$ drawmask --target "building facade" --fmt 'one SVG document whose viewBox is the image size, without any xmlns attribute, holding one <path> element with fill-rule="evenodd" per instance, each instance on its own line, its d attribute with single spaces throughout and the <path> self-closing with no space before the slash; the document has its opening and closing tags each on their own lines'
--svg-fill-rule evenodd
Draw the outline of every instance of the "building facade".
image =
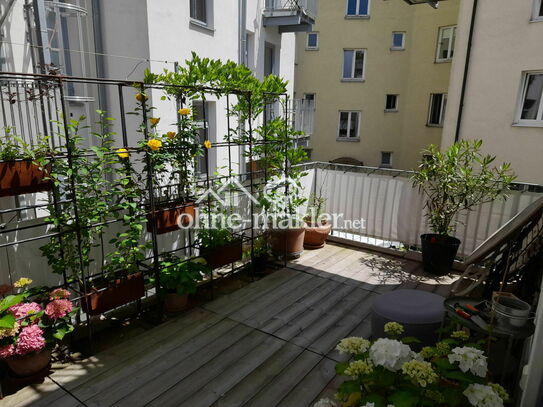
<svg viewBox="0 0 543 407">
<path fill-rule="evenodd" d="M 415 168 L 421 157 L 421 150 L 429 144 L 440 144 L 445 111 L 451 66 L 454 53 L 459 0 L 442 1 L 437 9 L 426 4 L 410 5 L 405 1 L 335 0 L 320 2 L 318 20 L 312 33 L 297 33 L 297 44 L 295 83 L 295 98 L 314 108 L 315 117 L 309 146 L 313 160 L 328 161 L 346 157 L 369 166 L 408 169 Z"/>
<path fill-rule="evenodd" d="M 543 184 L 543 2 L 539 0 L 510 1 L 506 0 L 463 0 L 460 9 L 456 53 L 452 68 L 448 107 L 443 136 L 443 148 L 457 140 L 466 139 L 482 139 L 485 152 L 496 155 L 498 162 L 510 162 L 520 182 Z"/>
</svg>

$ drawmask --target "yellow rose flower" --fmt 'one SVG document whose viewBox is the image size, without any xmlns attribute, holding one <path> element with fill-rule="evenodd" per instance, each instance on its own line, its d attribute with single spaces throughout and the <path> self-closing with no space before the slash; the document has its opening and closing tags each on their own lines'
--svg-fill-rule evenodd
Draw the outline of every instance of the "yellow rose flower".
<svg viewBox="0 0 543 407">
<path fill-rule="evenodd" d="M 23 277 L 14 283 L 14 286 L 17 288 L 22 288 L 26 286 L 31 284 L 34 281 L 28 278 Z"/>
<path fill-rule="evenodd" d="M 212 147 L 212 143 L 208 140 L 204 141 L 203 145 L 206 149 L 210 149 Z"/>
<path fill-rule="evenodd" d="M 116 150 L 117 155 L 121 158 L 124 159 L 124 158 L 128 158 L 129 156 L 128 150 L 124 148 L 120 148 Z"/>
<path fill-rule="evenodd" d="M 156 151 L 162 147 L 162 143 L 160 140 L 156 139 L 150 139 L 147 143 L 147 145 L 151 150 Z"/>
<path fill-rule="evenodd" d="M 148 100 L 148 96 L 144 94 L 140 93 L 139 93 L 135 95 L 135 99 L 139 102 L 142 102 L 144 100 Z"/>
<path fill-rule="evenodd" d="M 183 116 L 187 116 L 191 114 L 191 109 L 187 108 L 182 108 L 178 110 L 178 113 Z"/>
<path fill-rule="evenodd" d="M 176 137 L 177 133 L 172 131 L 168 132 L 166 135 L 170 140 Z"/>
<path fill-rule="evenodd" d="M 151 118 L 149 119 L 152 127 L 156 127 L 160 121 L 160 118 Z"/>
</svg>

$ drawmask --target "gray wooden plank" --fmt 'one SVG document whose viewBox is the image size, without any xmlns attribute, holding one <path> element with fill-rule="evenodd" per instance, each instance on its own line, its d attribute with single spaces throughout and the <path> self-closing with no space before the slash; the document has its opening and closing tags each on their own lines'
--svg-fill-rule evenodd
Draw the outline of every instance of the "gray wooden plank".
<svg viewBox="0 0 543 407">
<path fill-rule="evenodd" d="M 281 407 L 313 407 L 313 401 L 322 391 L 326 386 L 335 376 L 335 362 L 331 360 L 324 358 L 285 396 L 280 402 Z"/>
<path fill-rule="evenodd" d="M 315 366 L 323 359 L 321 356 L 309 351 L 305 351 L 299 356 L 284 369 L 284 374 L 279 375 L 265 386 L 253 397 L 242 406 L 246 407 L 267 407 L 282 406 L 281 401 Z"/>
<path fill-rule="evenodd" d="M 241 406 L 253 397 L 256 392 L 280 374 L 286 374 L 281 372 L 295 359 L 304 351 L 304 349 L 286 342 L 284 342 L 282 347 L 263 363 L 247 376 L 240 381 L 233 387 L 226 392 L 222 397 L 213 404 L 213 407 L 237 407 Z"/>
<path fill-rule="evenodd" d="M 362 320 L 353 330 L 339 338 L 337 338 L 337 343 L 342 339 L 348 337 L 360 337 L 370 339 L 371 335 L 371 315 L 372 314 L 368 313 L 367 317 Z M 349 355 L 340 354 L 335 348 L 335 347 L 326 355 L 328 358 L 338 362 L 343 362 L 349 359 Z"/>
</svg>

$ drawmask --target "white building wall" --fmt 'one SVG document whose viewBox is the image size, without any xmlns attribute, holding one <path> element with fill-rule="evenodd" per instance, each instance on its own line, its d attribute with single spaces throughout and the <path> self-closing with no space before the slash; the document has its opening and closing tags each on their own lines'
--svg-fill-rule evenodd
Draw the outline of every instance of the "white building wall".
<svg viewBox="0 0 543 407">
<path fill-rule="evenodd" d="M 533 70 L 543 70 L 543 22 L 531 22 L 534 0 L 513 1 L 509 0 L 479 0 L 471 53 L 471 57 L 460 134 L 460 139 L 483 139 L 485 152 L 496 155 L 498 162 L 511 162 L 513 169 L 518 176 L 518 181 L 543 184 L 543 127 L 522 127 L 514 124 L 516 117 L 523 72 Z M 454 142 L 463 79 L 473 0 L 462 0 L 461 5 L 455 54 L 452 70 L 447 110 L 442 143 L 445 148 Z"/>
<path fill-rule="evenodd" d="M 32 72 L 33 68 L 29 45 L 26 39 L 26 27 L 24 15 L 24 0 L 16 0 L 12 7 L 4 24 L 0 31 L 0 38 L 3 42 L 1 45 L 0 57 L 4 63 L 0 63 L 0 70 L 14 72 Z M 4 16 L 4 14 L 8 12 L 7 7 L 9 2 L 3 0 L 0 4 L 0 16 Z"/>
</svg>

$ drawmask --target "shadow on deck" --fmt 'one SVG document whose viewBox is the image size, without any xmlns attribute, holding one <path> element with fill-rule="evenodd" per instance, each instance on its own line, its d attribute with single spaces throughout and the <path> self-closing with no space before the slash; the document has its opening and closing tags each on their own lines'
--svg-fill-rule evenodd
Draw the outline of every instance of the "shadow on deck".
<svg viewBox="0 0 543 407">
<path fill-rule="evenodd" d="M 323 249 L 306 253 L 299 259 L 268 276 L 239 290 L 196 308 L 151 330 L 84 361 L 56 371 L 51 377 L 88 406 L 197 406 L 234 407 L 248 406 L 269 407 L 299 407 L 310 406 L 321 397 L 331 397 L 342 379 L 335 376 L 335 363 L 344 359 L 334 349 L 339 340 L 348 336 L 369 336 L 371 329 L 369 315 L 373 299 L 381 293 L 400 288 L 413 288 L 448 295 L 452 278 L 447 277 L 436 279 L 423 273 L 419 263 L 338 245 L 330 244 Z M 3 400 L 1 406 L 82 406 L 77 400 L 47 378 L 44 384 L 27 388 Z"/>
</svg>

